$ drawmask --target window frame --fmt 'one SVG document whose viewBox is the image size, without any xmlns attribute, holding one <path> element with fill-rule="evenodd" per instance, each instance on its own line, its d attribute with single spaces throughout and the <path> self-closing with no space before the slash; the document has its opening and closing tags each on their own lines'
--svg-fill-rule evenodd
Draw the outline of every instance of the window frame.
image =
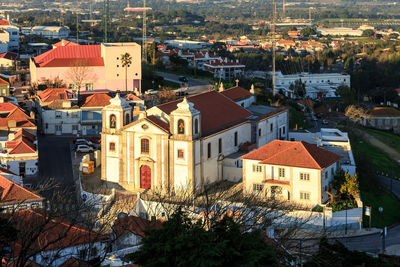
<svg viewBox="0 0 400 267">
<path fill-rule="evenodd" d="M 177 149 L 177 159 L 181 159 L 184 160 L 185 159 L 184 154 L 184 150 L 182 149 Z"/>
<path fill-rule="evenodd" d="M 308 173 L 301 172 L 300 175 L 300 180 L 303 181 L 310 181 L 310 174 Z"/>
<path fill-rule="evenodd" d="M 141 147 L 140 145 L 141 151 L 140 149 L 141 153 L 142 154 L 150 154 L 150 140 L 147 138 L 141 138 Z"/>
<path fill-rule="evenodd" d="M 281 178 L 285 178 L 286 176 L 285 177 L 286 172 L 285 174 L 285 168 L 283 168 L 279 167 L 278 170 L 278 177 Z"/>
<path fill-rule="evenodd" d="M 115 152 L 116 150 L 116 146 L 115 142 L 109 142 L 109 151 L 111 152 Z"/>
</svg>

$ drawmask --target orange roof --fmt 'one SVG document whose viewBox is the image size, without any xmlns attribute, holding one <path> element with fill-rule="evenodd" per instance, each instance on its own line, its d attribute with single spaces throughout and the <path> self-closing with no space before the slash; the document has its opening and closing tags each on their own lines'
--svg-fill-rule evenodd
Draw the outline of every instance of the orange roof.
<svg viewBox="0 0 400 267">
<path fill-rule="evenodd" d="M 9 85 L 9 83 L 3 79 L 1 77 L 0 79 L 0 84 Z"/>
<path fill-rule="evenodd" d="M 168 123 L 166 123 L 163 121 L 152 115 L 147 117 L 147 120 L 151 121 L 151 122 L 160 127 L 164 130 L 168 132 L 170 128 Z"/>
<path fill-rule="evenodd" d="M 131 93 L 126 96 L 126 100 L 131 101 L 143 101 L 143 100 L 135 95 L 136 94 Z"/>
<path fill-rule="evenodd" d="M 392 107 L 375 107 L 368 111 L 368 114 L 371 116 L 377 116 L 386 117 L 384 116 L 393 117 L 398 117 L 400 116 L 400 112 L 399 110 Z"/>
<path fill-rule="evenodd" d="M 62 39 L 62 40 L 52 45 L 54 49 L 55 48 L 62 46 L 75 46 L 79 45 L 78 43 L 74 43 L 74 42 Z"/>
<path fill-rule="evenodd" d="M 51 102 L 55 100 L 65 100 L 69 99 L 73 97 L 73 93 L 67 90 L 69 89 L 66 88 L 49 88 L 45 90 L 37 94 L 37 95 L 41 100 L 43 102 Z"/>
<path fill-rule="evenodd" d="M 20 186 L 4 177 L 4 176 L 0 175 L 0 203 L 18 202 L 21 203 L 23 202 L 42 199 L 43 198 L 39 196 Z"/>
<path fill-rule="evenodd" d="M 16 126 L 19 127 L 35 127 L 35 124 L 30 121 L 30 117 L 19 107 L 11 103 L 7 102 L 3 103 L 0 103 L 0 127 L 7 127 L 9 121 L 14 120 L 16 121 Z"/>
<path fill-rule="evenodd" d="M 84 104 L 83 103 L 82 107 L 102 107 L 106 106 L 110 104 L 110 102 L 109 102 L 111 98 L 110 96 L 104 93 L 94 93 L 94 94 L 86 98 Z"/>
<path fill-rule="evenodd" d="M 206 92 L 191 96 L 186 99 L 194 104 L 194 108 L 200 111 L 202 116 L 201 124 L 202 134 L 204 136 L 208 135 L 245 120 L 247 118 L 252 115 L 251 113 L 222 94 L 215 91 Z M 156 106 L 169 115 L 173 110 L 177 109 L 177 104 L 183 100 L 181 99 Z"/>
<path fill-rule="evenodd" d="M 257 160 L 261 164 L 265 164 L 287 166 L 315 169 L 324 169 L 341 159 L 341 156 L 318 147 L 303 141 L 298 142 L 275 140 L 260 148 L 241 157 L 243 159 Z"/>
<path fill-rule="evenodd" d="M 9 21 L 4 19 L 0 19 L 0 25 L 10 25 L 10 22 Z"/>
<path fill-rule="evenodd" d="M 104 66 L 104 61 L 101 55 L 101 49 L 100 45 L 73 45 L 71 46 L 59 46 L 36 57 L 33 60 L 37 67 L 69 67 L 78 65 L 91 66 Z"/>
<path fill-rule="evenodd" d="M 113 228 L 117 237 L 119 237 L 123 234 L 131 232 L 138 235 L 144 237 L 145 235 L 145 230 L 159 229 L 162 227 L 162 223 L 159 221 L 149 221 L 149 220 L 134 216 L 128 216 L 123 218 L 119 218 L 116 220 Z"/>
<path fill-rule="evenodd" d="M 22 137 L 15 140 L 6 142 L 6 145 L 8 152 L 6 153 L 11 154 L 25 154 L 36 153 L 36 147 L 29 139 L 25 137 Z"/>
<path fill-rule="evenodd" d="M 10 52 L 7 52 L 0 54 L 0 58 L 11 59 L 9 60 L 14 60 L 16 59 L 18 55 L 15 53 Z"/>
<path fill-rule="evenodd" d="M 230 88 L 223 91 L 221 93 L 227 97 L 233 100 L 233 101 L 237 101 L 243 99 L 248 98 L 253 95 L 247 90 L 241 87 L 236 86 L 231 88 Z"/>
</svg>

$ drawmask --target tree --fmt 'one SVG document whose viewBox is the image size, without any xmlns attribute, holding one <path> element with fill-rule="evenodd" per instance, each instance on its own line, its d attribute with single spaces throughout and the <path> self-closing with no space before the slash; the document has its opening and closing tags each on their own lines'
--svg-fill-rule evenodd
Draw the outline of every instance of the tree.
<svg viewBox="0 0 400 267">
<path fill-rule="evenodd" d="M 121 61 L 122 67 L 125 67 L 125 89 L 126 93 L 128 91 L 127 78 L 127 69 L 130 64 L 132 64 L 132 58 L 130 54 L 128 53 L 126 53 L 121 55 Z"/>
<path fill-rule="evenodd" d="M 364 108 L 360 107 L 357 107 L 353 105 L 351 105 L 347 107 L 345 111 L 345 116 L 347 117 L 356 123 L 368 118 L 369 116 L 367 112 Z"/>
<path fill-rule="evenodd" d="M 345 105 L 346 106 L 350 105 L 355 103 L 356 99 L 356 93 L 355 89 L 345 85 L 342 85 L 337 88 L 335 93 L 341 97 L 341 99 Z"/>
<path fill-rule="evenodd" d="M 348 173 L 346 171 L 344 178 L 345 178 L 343 183 L 340 188 L 339 192 L 348 196 L 352 196 L 355 199 L 357 199 L 359 194 L 359 185 L 358 178 L 357 174 L 352 175 L 352 176 Z"/>
<path fill-rule="evenodd" d="M 371 29 L 366 29 L 368 30 L 364 30 L 362 34 L 363 37 L 370 37 L 374 36 L 375 32 L 375 31 Z"/>
<path fill-rule="evenodd" d="M 77 90 L 79 96 L 80 91 L 82 87 L 85 83 L 91 83 L 95 82 L 98 78 L 96 74 L 93 73 L 91 68 L 89 66 L 87 59 L 78 59 L 74 61 L 73 61 L 72 65 L 69 69 L 65 75 L 65 76 L 71 85 L 72 84 L 75 90 Z"/>
<path fill-rule="evenodd" d="M 294 81 L 296 82 L 290 84 L 289 89 L 293 91 L 294 95 L 300 98 L 304 97 L 306 93 L 305 83 L 302 82 L 301 79 L 298 79 Z"/>
<path fill-rule="evenodd" d="M 262 237 L 260 231 L 246 232 L 242 232 L 239 225 L 233 221 L 232 217 L 226 216 L 221 220 L 214 223 L 209 230 L 204 229 L 200 221 L 192 221 L 182 210 L 178 210 L 168 221 L 164 222 L 162 228 L 148 231 L 142 241 L 142 245 L 139 250 L 127 256 L 128 259 L 133 261 L 138 264 L 146 266 L 257 266 L 278 266 L 279 260 L 277 249 L 268 245 Z"/>
<path fill-rule="evenodd" d="M 308 37 L 312 35 L 315 35 L 316 34 L 316 30 L 314 28 L 310 27 L 304 27 L 300 32 L 300 34 L 306 37 Z"/>
</svg>

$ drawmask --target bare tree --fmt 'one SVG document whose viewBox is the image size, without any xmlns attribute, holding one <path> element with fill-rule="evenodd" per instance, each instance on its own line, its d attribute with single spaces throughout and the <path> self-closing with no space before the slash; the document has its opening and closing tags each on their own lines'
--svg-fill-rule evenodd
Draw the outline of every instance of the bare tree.
<svg viewBox="0 0 400 267">
<path fill-rule="evenodd" d="M 356 123 L 360 123 L 363 120 L 369 118 L 369 115 L 367 111 L 362 107 L 357 107 L 353 105 L 351 105 L 347 107 L 345 111 L 345 116 L 347 117 Z"/>
<path fill-rule="evenodd" d="M 73 63 L 71 67 L 70 67 L 65 75 L 66 79 L 68 80 L 70 84 L 72 84 L 79 94 L 82 87 L 85 83 L 91 83 L 95 82 L 98 78 L 97 76 L 90 67 L 87 59 L 78 59 L 73 62 Z"/>
</svg>

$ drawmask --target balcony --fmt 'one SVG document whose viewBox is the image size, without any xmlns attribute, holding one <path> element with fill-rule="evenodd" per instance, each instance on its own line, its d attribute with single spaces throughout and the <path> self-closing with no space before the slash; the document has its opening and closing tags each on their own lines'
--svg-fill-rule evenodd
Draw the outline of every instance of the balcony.
<svg viewBox="0 0 400 267">
<path fill-rule="evenodd" d="M 263 183 L 277 184 L 284 185 L 290 185 L 290 181 L 289 180 L 285 180 L 271 179 L 265 179 L 267 180 L 263 180 Z"/>
</svg>

